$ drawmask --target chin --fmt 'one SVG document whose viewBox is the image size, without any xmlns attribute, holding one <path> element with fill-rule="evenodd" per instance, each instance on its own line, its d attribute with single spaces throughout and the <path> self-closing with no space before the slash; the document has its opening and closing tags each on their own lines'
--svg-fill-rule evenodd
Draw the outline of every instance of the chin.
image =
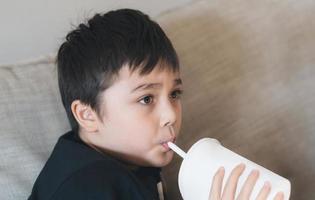
<svg viewBox="0 0 315 200">
<path fill-rule="evenodd" d="M 172 160 L 174 155 L 173 151 L 168 151 L 170 152 L 167 152 L 161 155 L 157 156 L 156 157 L 154 160 L 151 160 L 151 165 L 155 167 L 164 167 L 169 164 Z"/>
</svg>

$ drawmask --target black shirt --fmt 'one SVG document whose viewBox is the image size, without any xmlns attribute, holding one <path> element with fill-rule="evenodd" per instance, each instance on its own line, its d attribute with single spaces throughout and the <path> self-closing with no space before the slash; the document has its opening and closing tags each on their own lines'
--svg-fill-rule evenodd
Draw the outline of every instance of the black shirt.
<svg viewBox="0 0 315 200">
<path fill-rule="evenodd" d="M 58 142 L 55 146 L 53 151 L 37 179 L 33 187 L 29 200 L 69 200 L 73 199 L 80 200 L 129 200 L 146 200 L 159 199 L 157 188 L 157 183 L 160 182 L 160 168 L 148 167 L 140 167 L 135 170 L 129 169 L 123 162 L 108 155 L 100 153 L 87 145 L 80 139 L 76 133 L 70 131 L 59 138 Z"/>
</svg>

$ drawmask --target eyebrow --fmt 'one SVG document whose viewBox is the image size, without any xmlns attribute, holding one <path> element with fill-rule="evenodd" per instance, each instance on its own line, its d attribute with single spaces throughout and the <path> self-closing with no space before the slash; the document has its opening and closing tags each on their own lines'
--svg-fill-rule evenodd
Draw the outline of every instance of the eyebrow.
<svg viewBox="0 0 315 200">
<path fill-rule="evenodd" d="M 140 90 L 145 90 L 158 87 L 160 87 L 163 85 L 160 83 L 144 83 L 146 84 L 142 84 L 133 89 L 132 89 L 131 93 L 135 92 L 136 91 L 142 89 Z M 179 77 L 178 79 L 175 79 L 174 82 L 174 86 L 182 85 L 182 81 Z"/>
</svg>

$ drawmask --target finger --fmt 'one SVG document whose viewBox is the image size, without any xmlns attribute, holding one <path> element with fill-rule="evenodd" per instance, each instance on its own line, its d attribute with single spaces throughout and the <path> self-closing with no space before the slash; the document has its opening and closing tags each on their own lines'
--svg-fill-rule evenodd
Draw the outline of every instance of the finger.
<svg viewBox="0 0 315 200">
<path fill-rule="evenodd" d="M 245 169 L 245 164 L 241 164 L 239 165 L 233 169 L 230 175 L 224 188 L 224 190 L 222 198 L 225 199 L 234 199 L 236 189 L 239 178 Z"/>
<path fill-rule="evenodd" d="M 283 192 L 278 192 L 275 197 L 274 200 L 283 200 L 284 199 L 284 195 Z"/>
<path fill-rule="evenodd" d="M 269 182 L 267 180 L 257 196 L 256 200 L 265 200 L 269 194 L 271 189 L 271 186 Z"/>
<path fill-rule="evenodd" d="M 209 200 L 219 200 L 221 197 L 222 184 L 225 172 L 224 168 L 222 167 L 220 167 L 213 178 L 212 183 L 211 189 L 210 191 Z"/>
<path fill-rule="evenodd" d="M 259 171 L 257 170 L 253 170 L 249 175 L 246 180 L 240 193 L 238 199 L 249 199 L 250 196 L 257 180 L 259 176 Z"/>
</svg>

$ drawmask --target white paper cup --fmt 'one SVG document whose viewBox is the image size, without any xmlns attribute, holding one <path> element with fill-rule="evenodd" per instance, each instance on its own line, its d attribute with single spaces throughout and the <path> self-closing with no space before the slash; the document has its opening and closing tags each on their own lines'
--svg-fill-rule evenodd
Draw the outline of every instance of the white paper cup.
<svg viewBox="0 0 315 200">
<path fill-rule="evenodd" d="M 239 193 L 243 185 L 251 170 L 255 169 L 259 170 L 260 174 L 251 195 L 251 199 L 256 199 L 256 197 L 266 181 L 271 182 L 271 190 L 267 199 L 268 200 L 272 200 L 278 191 L 282 191 L 285 196 L 284 200 L 288 200 L 290 196 L 291 185 L 289 181 L 267 169 L 266 169 L 231 151 L 222 146 L 217 140 L 209 138 L 204 138 L 195 143 L 189 150 L 185 156 L 180 168 L 178 179 L 179 188 L 184 200 L 208 200 L 212 183 L 213 176 L 222 165 L 225 169 L 225 177 L 224 177 L 222 190 L 232 170 L 239 164 L 244 163 L 246 167 L 239 180 L 236 192 L 236 198 Z"/>
</svg>

